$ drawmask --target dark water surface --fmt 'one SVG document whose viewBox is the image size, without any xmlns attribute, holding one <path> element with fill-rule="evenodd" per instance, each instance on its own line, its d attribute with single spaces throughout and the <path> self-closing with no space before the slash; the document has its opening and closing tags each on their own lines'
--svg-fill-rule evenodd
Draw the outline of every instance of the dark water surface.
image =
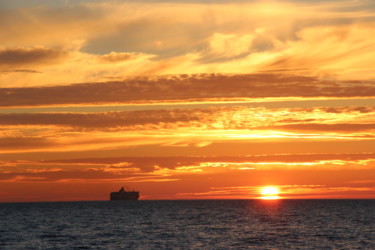
<svg viewBox="0 0 375 250">
<path fill-rule="evenodd" d="M 275 201 L 255 200 L 196 200 L 194 201 L 169 201 L 75 202 L 23 203 L 0 203 L 0 249 L 168 249 L 241 249 L 245 248 L 266 249 L 375 249 L 375 200 L 279 200 Z"/>
</svg>

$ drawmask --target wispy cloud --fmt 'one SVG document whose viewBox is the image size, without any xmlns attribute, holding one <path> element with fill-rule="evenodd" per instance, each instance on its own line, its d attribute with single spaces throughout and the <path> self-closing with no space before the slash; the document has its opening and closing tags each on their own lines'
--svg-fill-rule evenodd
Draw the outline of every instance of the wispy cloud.
<svg viewBox="0 0 375 250">
<path fill-rule="evenodd" d="M 185 129 L 206 130 L 247 130 L 251 129 L 256 130 L 286 130 L 291 131 L 306 130 L 326 132 L 333 132 L 368 131 L 373 129 L 375 108 L 371 107 L 337 107 L 327 108 L 323 107 L 307 108 L 272 108 L 241 106 L 223 106 L 223 107 L 179 109 L 165 109 L 130 111 L 107 112 L 75 113 L 8 113 L 0 114 L 0 126 L 4 128 L 11 126 L 19 126 L 12 129 L 27 129 L 31 126 L 42 127 L 51 127 L 51 129 L 68 128 L 79 130 L 98 130 L 107 129 L 108 131 L 139 130 L 147 130 L 151 131 L 156 129 L 177 130 L 181 132 Z"/>
<path fill-rule="evenodd" d="M 18 48 L 4 49 L 0 49 L 0 68 L 5 68 L 20 67 L 22 68 L 28 65 L 49 64 L 53 63 L 57 63 L 61 61 L 68 56 L 69 53 L 55 49 L 51 49 L 40 47 L 36 47 L 34 48 Z"/>
<path fill-rule="evenodd" d="M 312 76 L 335 76 L 341 79 L 373 79 L 374 40 L 367 35 L 373 33 L 375 16 L 371 10 L 374 6 L 369 1 L 313 2 L 278 1 L 268 2 L 255 1 L 234 3 L 219 3 L 215 4 L 197 1 L 193 2 L 168 3 L 156 1 L 140 2 L 99 1 L 91 2 L 80 1 L 63 5 L 45 3 L 44 7 L 33 7 L 28 5 L 23 8 L 8 8 L 2 12 L 0 23 L 5 24 L 0 31 L 0 41 L 2 48 L 1 65 L 6 69 L 27 64 L 27 70 L 38 70 L 44 74 L 32 75 L 9 74 L 0 76 L 3 86 L 48 86 L 60 84 L 95 82 L 110 78 L 121 79 L 136 75 L 146 75 L 216 73 L 237 74 L 257 73 L 266 71 L 297 72 Z M 22 63 L 15 59 L 23 57 Z M 70 56 L 66 57 L 68 51 Z"/>
<path fill-rule="evenodd" d="M 191 145 L 198 147 L 205 147 L 213 143 L 228 142 L 270 142 L 299 140 L 302 142 L 306 140 L 325 141 L 347 141 L 374 140 L 373 132 L 375 128 L 374 123 L 374 108 L 370 107 L 292 108 L 277 108 L 269 109 L 262 107 L 257 108 L 245 106 L 223 106 L 225 107 L 190 109 L 170 109 L 91 113 L 36 113 L 0 114 L 0 147 L 4 152 L 65 151 L 72 151 L 93 150 L 107 148 L 115 148 L 154 145 L 170 147 L 187 147 Z"/>
<path fill-rule="evenodd" d="M 58 160 L 20 161 L 4 161 L 0 162 L 0 173 L 7 175 L 15 175 L 48 176 L 55 178 L 78 178 L 99 178 L 100 173 L 104 174 L 100 177 L 104 179 L 117 177 L 122 178 L 126 177 L 131 178 L 148 176 L 148 178 L 155 177 L 177 176 L 189 174 L 210 174 L 229 170 L 232 171 L 248 171 L 257 170 L 261 171 L 276 170 L 293 170 L 298 171 L 331 169 L 329 170 L 346 169 L 365 169 L 369 170 L 375 168 L 375 154 L 304 154 L 292 155 L 285 154 L 283 155 L 259 155 L 230 157 L 226 156 L 204 157 L 123 157 L 101 158 L 93 158 Z"/>
</svg>

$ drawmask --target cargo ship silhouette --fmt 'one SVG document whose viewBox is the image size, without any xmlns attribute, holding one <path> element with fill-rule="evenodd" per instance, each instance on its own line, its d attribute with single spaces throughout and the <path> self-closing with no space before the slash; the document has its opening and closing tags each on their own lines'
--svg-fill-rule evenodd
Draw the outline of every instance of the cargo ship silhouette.
<svg viewBox="0 0 375 250">
<path fill-rule="evenodd" d="M 138 200 L 138 199 L 140 196 L 138 191 L 125 191 L 124 187 L 123 187 L 117 192 L 111 192 L 110 195 L 110 200 L 112 201 L 116 201 L 133 200 Z"/>
</svg>

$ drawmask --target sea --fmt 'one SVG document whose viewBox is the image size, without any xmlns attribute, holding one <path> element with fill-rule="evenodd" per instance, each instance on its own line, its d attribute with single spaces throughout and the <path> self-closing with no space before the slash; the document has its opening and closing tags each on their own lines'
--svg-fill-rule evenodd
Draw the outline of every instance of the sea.
<svg viewBox="0 0 375 250">
<path fill-rule="evenodd" d="M 0 203 L 0 249 L 249 249 L 375 249 L 375 200 L 288 200 L 173 200 L 153 201 L 149 200 L 129 201 L 56 202 L 16 203 Z"/>
</svg>

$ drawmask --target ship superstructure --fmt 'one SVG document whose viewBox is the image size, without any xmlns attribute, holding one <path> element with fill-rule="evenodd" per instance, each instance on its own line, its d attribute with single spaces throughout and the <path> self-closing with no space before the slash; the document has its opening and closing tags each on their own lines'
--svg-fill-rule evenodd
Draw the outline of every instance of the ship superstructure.
<svg viewBox="0 0 375 250">
<path fill-rule="evenodd" d="M 110 200 L 113 201 L 130 200 L 138 200 L 138 199 L 140 196 L 138 191 L 125 191 L 124 187 L 123 187 L 117 192 L 111 192 L 110 195 Z"/>
</svg>

